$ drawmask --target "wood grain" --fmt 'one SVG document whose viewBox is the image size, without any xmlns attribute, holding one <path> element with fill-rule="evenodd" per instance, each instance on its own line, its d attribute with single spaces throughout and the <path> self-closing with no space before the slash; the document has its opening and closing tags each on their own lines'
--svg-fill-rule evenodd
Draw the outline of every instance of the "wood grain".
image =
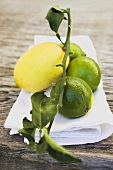
<svg viewBox="0 0 113 170">
<path fill-rule="evenodd" d="M 3 0 L 5 1 L 0 0 L 0 116 L 0 169 L 3 170 L 38 170 L 42 170 L 46 169 L 51 170 L 55 170 L 59 169 L 66 170 L 98 170 L 112 170 L 113 164 L 113 134 L 109 138 L 97 143 L 93 144 L 82 145 L 76 146 L 66 146 L 67 149 L 77 156 L 78 156 L 83 160 L 83 164 L 62 164 L 58 162 L 53 159 L 46 153 L 41 156 L 34 152 L 30 152 L 27 145 L 23 143 L 23 138 L 17 135 L 11 136 L 9 134 L 9 129 L 4 129 L 3 126 L 7 116 L 9 112 L 19 93 L 20 89 L 15 87 L 15 83 L 13 77 L 13 70 L 16 62 L 19 57 L 27 50 L 29 45 L 33 44 L 33 39 L 34 35 L 38 34 L 45 35 L 55 35 L 49 28 L 47 21 L 44 19 L 49 8 L 52 6 L 58 4 L 61 8 L 70 7 L 72 15 L 72 35 L 86 35 L 90 36 L 93 42 L 97 52 L 98 61 L 101 69 L 104 88 L 106 95 L 108 103 L 112 112 L 113 112 L 113 1 L 111 0 L 81 0 L 77 1 L 71 0 L 70 1 L 66 0 L 56 0 L 52 1 L 48 0 L 34 0 L 30 1 L 26 0 Z M 60 30 L 62 36 L 65 35 L 65 23 Z"/>
</svg>

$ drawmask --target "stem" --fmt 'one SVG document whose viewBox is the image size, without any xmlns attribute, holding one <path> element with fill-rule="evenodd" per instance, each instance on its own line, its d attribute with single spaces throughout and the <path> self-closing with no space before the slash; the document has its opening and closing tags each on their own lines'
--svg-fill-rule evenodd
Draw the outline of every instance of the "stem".
<svg viewBox="0 0 113 170">
<path fill-rule="evenodd" d="M 64 89 L 66 85 L 66 65 L 67 57 L 69 56 L 70 52 L 70 42 L 71 28 L 71 19 L 70 12 L 70 8 L 66 8 L 68 9 L 64 10 L 64 13 L 68 14 L 67 15 L 68 24 L 68 28 L 67 32 L 66 39 L 65 43 L 62 42 L 62 41 L 59 34 L 57 33 L 56 35 L 57 37 L 61 42 L 62 43 L 64 44 L 65 50 L 65 54 L 63 60 L 62 59 L 62 64 L 58 64 L 55 66 L 60 66 L 64 69 L 63 70 L 62 85 L 60 89 L 60 94 L 57 106 L 57 110 L 60 108 L 58 107 L 62 107 L 63 103 L 62 105 L 63 101 L 62 103 L 63 97 Z M 48 134 L 50 131 L 51 127 L 54 120 L 54 118 L 50 123 L 48 129 Z"/>
<path fill-rule="evenodd" d="M 40 129 L 39 131 L 39 135 L 40 139 L 42 137 L 41 133 L 42 135 L 42 129 Z"/>
<path fill-rule="evenodd" d="M 63 66 L 63 78 L 65 83 L 64 84 L 66 83 L 66 62 L 68 55 L 69 57 L 70 47 L 70 41 L 71 27 L 71 21 L 70 12 L 70 8 L 67 8 L 68 22 L 68 28 L 66 40 L 65 44 L 66 50 L 63 60 L 63 64 L 62 62 Z"/>
<path fill-rule="evenodd" d="M 62 85 L 63 85 L 61 89 L 61 93 L 59 99 L 59 103 L 58 103 L 60 108 L 61 106 L 62 108 L 63 103 L 62 105 L 63 94 L 64 92 L 64 88 L 66 85 L 66 65 L 67 57 L 69 56 L 70 50 L 70 42 L 71 28 L 71 19 L 70 12 L 70 8 L 67 8 L 66 13 L 67 13 L 68 21 L 68 27 L 66 39 L 65 45 L 66 49 L 64 57 L 62 62 L 63 68 L 63 72 Z"/>
</svg>

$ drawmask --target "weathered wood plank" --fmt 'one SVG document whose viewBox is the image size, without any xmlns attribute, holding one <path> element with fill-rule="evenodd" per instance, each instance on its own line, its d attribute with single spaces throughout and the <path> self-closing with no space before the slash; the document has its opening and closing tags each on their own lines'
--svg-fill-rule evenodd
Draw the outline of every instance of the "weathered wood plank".
<svg viewBox="0 0 113 170">
<path fill-rule="evenodd" d="M 73 153 L 78 156 L 83 160 L 83 164 L 63 164 L 59 163 L 54 160 L 47 154 L 40 156 L 34 152 L 30 152 L 27 146 L 23 142 L 23 138 L 17 135 L 11 136 L 9 134 L 9 130 L 3 128 L 3 125 L 10 109 L 15 101 L 18 95 L 20 90 L 15 87 L 13 76 L 13 70 L 16 62 L 19 57 L 27 50 L 28 46 L 33 43 L 33 38 L 35 34 L 48 35 L 54 35 L 54 33 L 50 31 L 47 21 L 44 18 L 47 12 L 50 7 L 57 4 L 63 7 L 69 7 L 71 8 L 73 24 L 72 22 L 72 35 L 78 35 L 82 34 L 90 36 L 94 43 L 97 53 L 98 61 L 102 72 L 102 76 L 103 80 L 105 93 L 112 112 L 113 112 L 113 45 L 113 39 L 112 41 L 113 33 L 113 0 L 94 0 L 83 0 L 76 1 L 70 0 L 60 1 L 56 0 L 52 1 L 46 0 L 41 0 L 41 4 L 39 0 L 28 1 L 26 0 L 11 0 L 13 1 L 5 0 L 0 0 L 0 112 L 1 116 L 0 121 L 0 168 L 3 170 L 15 170 L 13 169 L 21 170 L 19 169 L 25 170 L 36 169 L 45 170 L 43 169 L 54 170 L 60 169 L 70 170 L 74 169 L 79 170 L 85 169 L 100 170 L 112 170 L 113 164 L 113 134 L 107 139 L 97 143 L 93 144 L 82 145 L 76 146 L 67 146 L 66 148 Z M 62 36 L 65 35 L 65 31 L 64 24 L 60 30 Z"/>
</svg>

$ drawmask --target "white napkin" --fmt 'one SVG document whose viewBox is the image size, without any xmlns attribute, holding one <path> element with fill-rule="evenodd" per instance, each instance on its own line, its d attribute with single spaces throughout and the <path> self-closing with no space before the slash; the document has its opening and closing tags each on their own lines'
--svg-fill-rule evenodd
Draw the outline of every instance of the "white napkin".
<svg viewBox="0 0 113 170">
<path fill-rule="evenodd" d="M 88 114 L 82 117 L 75 119 L 69 119 L 64 117 L 59 114 L 57 114 L 53 123 L 50 134 L 51 136 L 58 144 L 63 145 L 70 145 L 92 143 L 100 141 L 107 138 L 108 137 L 113 133 L 113 116 L 109 108 L 104 91 L 103 92 L 102 80 L 98 88 L 94 93 L 94 98 L 92 107 Z M 22 89 L 8 116 L 4 125 L 5 128 L 10 128 L 10 134 L 17 134 L 18 130 L 22 128 L 22 121 L 24 117 L 31 119 L 30 112 L 31 108 L 31 103 L 30 96 L 33 94 L 26 92 L 26 91 Z M 71 42 L 78 43 L 76 44 L 80 45 L 84 52 L 90 57 L 97 61 L 96 54 L 94 47 L 92 42 L 88 36 L 73 36 L 75 37 L 71 37 Z M 59 43 L 59 41 L 55 38 L 57 37 L 49 36 L 39 36 L 39 35 L 34 37 L 34 45 L 35 45 L 42 42 L 50 41 Z M 37 142 L 39 139 L 39 135 L 37 130 L 35 138 Z M 48 97 L 49 95 L 50 90 L 48 90 L 45 92 Z M 28 143 L 27 139 L 24 139 L 24 142 Z"/>
</svg>

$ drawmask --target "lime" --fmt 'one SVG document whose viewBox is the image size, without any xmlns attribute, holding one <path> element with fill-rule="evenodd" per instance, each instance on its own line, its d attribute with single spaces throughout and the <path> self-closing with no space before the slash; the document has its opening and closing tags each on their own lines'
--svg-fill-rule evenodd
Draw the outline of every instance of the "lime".
<svg viewBox="0 0 113 170">
<path fill-rule="evenodd" d="M 38 92 L 43 90 L 49 87 L 54 82 L 62 75 L 63 71 L 62 67 L 56 67 L 56 65 L 62 63 L 63 58 L 65 53 L 64 52 L 60 46 L 60 45 L 57 44 L 52 42 L 44 42 L 42 43 L 37 45 L 33 47 L 26 52 L 20 57 L 15 66 L 14 73 L 14 78 L 18 87 L 22 88 L 29 92 Z M 66 66 L 68 66 L 69 60 L 69 56 L 67 60 Z"/>
<path fill-rule="evenodd" d="M 66 117 L 71 118 L 75 118 L 83 116 L 88 112 L 92 105 L 92 95 L 93 97 L 92 91 L 88 84 L 83 80 L 77 77 L 75 77 L 67 76 L 66 81 L 66 85 L 64 90 L 63 99 L 63 106 L 59 108 L 59 113 Z"/>
<path fill-rule="evenodd" d="M 67 76 L 71 76 L 78 77 L 82 79 L 87 82 L 90 87 L 91 87 L 92 91 L 96 90 L 100 82 L 101 76 L 101 72 L 99 66 L 96 61 L 91 58 L 87 57 L 81 57 L 77 58 L 71 61 L 67 71 Z"/>
<path fill-rule="evenodd" d="M 86 56 L 86 55 L 83 51 L 80 46 L 74 43 L 70 43 L 70 50 L 72 54 L 70 54 L 70 60 L 72 60 L 78 57 L 82 56 Z"/>
<path fill-rule="evenodd" d="M 87 55 L 83 52 L 83 51 L 80 46 L 76 44 L 71 42 L 70 45 L 70 54 L 71 52 L 70 57 L 70 61 L 78 57 L 85 56 Z M 61 44 L 59 45 L 63 47 L 65 45 Z M 65 52 L 65 47 L 64 50 Z"/>
</svg>

